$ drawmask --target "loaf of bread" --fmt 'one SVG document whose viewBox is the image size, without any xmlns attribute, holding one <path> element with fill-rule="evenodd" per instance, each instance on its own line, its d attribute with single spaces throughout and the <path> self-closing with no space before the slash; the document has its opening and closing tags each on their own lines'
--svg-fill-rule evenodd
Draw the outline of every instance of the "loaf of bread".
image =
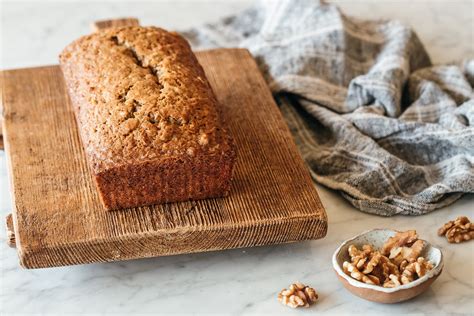
<svg viewBox="0 0 474 316">
<path fill-rule="evenodd" d="M 106 209 L 116 209 L 163 203 L 225 196 L 229 191 L 235 157 L 235 150 L 231 137 L 224 127 L 220 115 L 219 105 L 202 69 L 186 40 L 177 34 L 159 28 L 134 26 L 106 30 L 82 37 L 65 48 L 60 56 L 61 67 L 73 106 L 86 155 L 97 185 L 100 197 Z"/>
</svg>

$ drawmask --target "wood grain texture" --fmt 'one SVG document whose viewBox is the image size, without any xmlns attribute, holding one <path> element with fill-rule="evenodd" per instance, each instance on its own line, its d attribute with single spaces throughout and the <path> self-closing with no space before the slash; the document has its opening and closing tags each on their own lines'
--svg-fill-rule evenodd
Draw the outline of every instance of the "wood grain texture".
<svg viewBox="0 0 474 316">
<path fill-rule="evenodd" d="M 119 19 L 107 20 L 97 21 L 92 24 L 92 27 L 93 31 L 97 31 L 103 29 L 114 27 L 134 26 L 138 26 L 139 25 L 139 21 L 138 19 L 129 17 L 130 18 L 123 18 Z"/>
<path fill-rule="evenodd" d="M 196 53 L 222 106 L 222 113 L 236 142 L 238 157 L 230 197 L 168 204 L 117 211 L 103 211 L 83 152 L 69 99 L 58 66 L 6 71 L 2 75 L 3 104 L 5 112 L 6 152 L 13 192 L 13 225 L 21 265 L 27 269 L 96 262 L 101 262 L 291 242 L 324 237 L 327 229 L 327 218 L 307 169 L 295 146 L 291 135 L 255 62 L 246 50 L 234 49 L 222 49 Z"/>
</svg>

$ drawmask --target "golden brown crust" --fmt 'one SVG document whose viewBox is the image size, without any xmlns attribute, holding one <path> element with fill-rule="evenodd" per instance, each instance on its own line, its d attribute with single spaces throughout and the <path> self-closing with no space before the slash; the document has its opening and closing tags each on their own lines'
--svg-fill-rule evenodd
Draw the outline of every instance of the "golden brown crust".
<svg viewBox="0 0 474 316">
<path fill-rule="evenodd" d="M 65 48 L 60 57 L 61 66 L 74 107 L 84 147 L 98 186 L 100 194 L 106 208 L 111 209 L 182 200 L 221 196 L 226 194 L 229 189 L 235 153 L 231 138 L 224 128 L 219 116 L 218 104 L 201 67 L 186 41 L 178 35 L 158 28 L 137 26 L 107 30 L 82 37 Z"/>
</svg>

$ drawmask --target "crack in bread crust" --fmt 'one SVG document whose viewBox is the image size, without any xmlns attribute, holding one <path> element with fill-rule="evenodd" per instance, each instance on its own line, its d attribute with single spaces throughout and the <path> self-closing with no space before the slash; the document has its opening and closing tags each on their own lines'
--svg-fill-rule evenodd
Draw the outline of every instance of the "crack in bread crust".
<svg viewBox="0 0 474 316">
<path fill-rule="evenodd" d="M 128 43 L 124 41 L 118 40 L 120 39 L 116 36 L 112 36 L 111 39 L 116 45 L 121 46 L 125 48 L 129 51 L 131 56 L 136 64 L 141 67 L 149 70 L 150 74 L 152 74 L 156 77 L 157 83 L 160 88 L 160 93 L 163 88 L 163 86 L 160 82 L 157 69 L 149 65 L 145 66 L 142 59 L 137 53 L 134 47 Z"/>
</svg>

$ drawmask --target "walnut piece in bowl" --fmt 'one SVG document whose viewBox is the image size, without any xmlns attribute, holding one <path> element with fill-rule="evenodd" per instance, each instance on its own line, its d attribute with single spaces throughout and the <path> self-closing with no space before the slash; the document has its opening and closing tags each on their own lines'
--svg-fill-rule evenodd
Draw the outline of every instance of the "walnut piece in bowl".
<svg viewBox="0 0 474 316">
<path fill-rule="evenodd" d="M 363 233 L 345 241 L 335 252 L 332 259 L 333 267 L 339 279 L 351 293 L 365 299 L 380 303 L 397 303 L 413 298 L 426 290 L 440 274 L 443 268 L 443 257 L 441 251 L 426 241 L 419 239 L 415 231 L 398 232 L 390 229 L 374 229 Z"/>
</svg>

